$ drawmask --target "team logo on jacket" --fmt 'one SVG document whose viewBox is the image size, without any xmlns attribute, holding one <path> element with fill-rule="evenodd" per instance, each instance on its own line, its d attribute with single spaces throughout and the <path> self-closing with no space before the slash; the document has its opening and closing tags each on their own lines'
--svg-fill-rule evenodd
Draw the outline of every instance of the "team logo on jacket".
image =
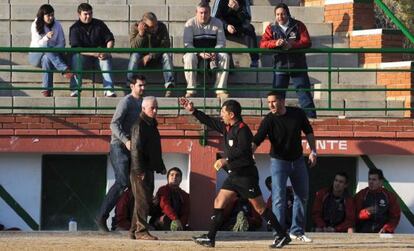
<svg viewBox="0 0 414 251">
<path fill-rule="evenodd" d="M 289 33 L 289 39 L 296 39 L 296 36 L 295 31 L 294 33 L 293 31 Z"/>
<path fill-rule="evenodd" d="M 380 207 L 385 207 L 386 205 L 386 201 L 384 199 L 380 199 L 379 204 Z"/>
<path fill-rule="evenodd" d="M 229 146 L 232 147 L 234 143 L 235 142 L 231 139 L 229 139 L 228 142 Z"/>
</svg>

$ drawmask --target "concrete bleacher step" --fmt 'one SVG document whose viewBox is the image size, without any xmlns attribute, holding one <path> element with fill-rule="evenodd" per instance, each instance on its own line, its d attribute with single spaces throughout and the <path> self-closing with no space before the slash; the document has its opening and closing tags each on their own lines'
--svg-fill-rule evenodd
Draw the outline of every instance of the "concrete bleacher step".
<svg viewBox="0 0 414 251">
<path fill-rule="evenodd" d="M 290 9 L 291 16 L 298 19 L 306 24 L 309 23 L 324 23 L 324 7 L 306 7 L 292 6 L 288 9 Z M 258 22 L 271 21 L 275 19 L 274 8 L 270 8 L 269 6 L 251 6 L 252 16 L 252 22 Z"/>
<path fill-rule="evenodd" d="M 254 0 L 252 1 L 251 1 L 254 6 L 274 6 L 280 3 L 284 3 L 288 5 L 289 6 L 300 6 L 301 4 L 301 0 Z"/>
<path fill-rule="evenodd" d="M 367 85 L 345 84 L 336 84 L 331 86 L 332 89 L 362 89 L 365 91 L 331 91 L 331 98 L 334 100 L 343 100 L 345 99 L 351 101 L 355 101 L 362 100 L 366 101 L 381 100 L 386 100 L 386 91 L 371 90 L 374 89 L 383 88 L 380 86 Z M 328 99 L 329 95 L 327 91 L 318 91 L 318 89 L 328 89 L 328 84 L 314 84 L 315 94 L 315 98 L 320 99 Z"/>
</svg>

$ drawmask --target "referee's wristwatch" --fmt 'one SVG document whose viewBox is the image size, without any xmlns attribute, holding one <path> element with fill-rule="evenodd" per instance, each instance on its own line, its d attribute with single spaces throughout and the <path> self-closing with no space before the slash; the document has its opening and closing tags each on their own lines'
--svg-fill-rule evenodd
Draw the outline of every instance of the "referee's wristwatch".
<svg viewBox="0 0 414 251">
<path fill-rule="evenodd" d="M 310 154 L 311 155 L 315 156 L 316 158 L 317 156 L 317 152 L 312 150 Z"/>
</svg>

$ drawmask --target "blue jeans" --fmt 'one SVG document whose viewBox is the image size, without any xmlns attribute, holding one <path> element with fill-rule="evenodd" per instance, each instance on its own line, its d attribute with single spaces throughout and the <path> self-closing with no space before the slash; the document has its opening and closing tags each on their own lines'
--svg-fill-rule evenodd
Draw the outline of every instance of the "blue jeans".
<svg viewBox="0 0 414 251">
<path fill-rule="evenodd" d="M 174 82 L 175 82 L 172 70 L 173 68 L 172 61 L 170 55 L 167 53 L 163 53 L 159 60 L 159 62 L 153 62 L 156 63 L 161 63 L 162 65 L 163 70 L 171 70 L 169 71 L 165 71 L 163 72 L 163 76 L 165 84 L 165 88 L 167 88 L 171 83 L 174 87 Z M 132 53 L 130 57 L 128 68 L 129 71 L 135 70 L 138 69 L 138 68 L 140 61 L 144 55 L 143 55 L 139 53 Z M 132 72 L 128 72 L 127 75 L 127 79 L 129 79 L 135 74 Z"/>
<path fill-rule="evenodd" d="M 68 69 L 67 65 L 64 61 L 60 54 L 56 53 L 46 52 L 48 53 L 42 53 L 43 55 L 38 54 L 40 53 L 29 53 L 29 61 L 33 66 L 40 67 L 44 70 L 55 70 L 64 71 Z M 42 87 L 47 90 L 52 90 L 53 86 L 53 72 L 44 72 L 42 78 Z M 38 61 L 38 60 L 40 56 L 40 61 Z"/>
<path fill-rule="evenodd" d="M 78 54 L 74 54 L 72 57 L 72 66 L 73 70 L 77 71 L 86 69 L 94 64 L 99 64 L 100 69 L 103 71 L 108 71 L 112 70 L 112 57 L 110 56 L 106 59 L 105 60 L 101 60 L 95 57 L 91 56 L 86 56 Z M 112 74 L 108 72 L 104 72 L 106 73 L 102 73 L 103 81 L 103 87 L 106 89 L 113 89 L 113 85 Z M 77 76 L 73 76 L 70 82 L 70 87 L 72 91 L 77 89 L 78 86 L 81 87 L 78 82 Z M 81 65 L 78 65 L 78 56 L 82 57 L 81 58 Z"/>
<path fill-rule="evenodd" d="M 285 224 L 286 187 L 287 178 L 289 177 L 294 191 L 294 196 L 292 220 L 292 224 L 290 229 L 290 233 L 297 234 L 304 234 L 304 230 L 306 221 L 306 216 L 305 212 L 309 189 L 309 179 L 307 167 L 304 158 L 301 157 L 293 161 L 288 161 L 272 158 L 271 159 L 272 192 L 272 208 L 274 213 L 282 226 Z"/>
<path fill-rule="evenodd" d="M 104 199 L 98 216 L 104 218 L 108 218 L 110 212 L 114 207 L 125 189 L 130 186 L 129 171 L 130 173 L 130 152 L 123 143 L 110 144 L 110 155 L 109 155 L 112 165 L 114 172 L 115 177 L 115 181 L 109 190 Z"/>
<path fill-rule="evenodd" d="M 311 87 L 310 81 L 307 72 L 292 72 L 288 73 L 284 72 L 283 73 L 279 72 L 275 72 L 273 79 L 273 88 L 288 88 L 290 80 L 291 79 L 293 84 L 296 89 L 310 89 Z M 315 108 L 312 95 L 309 91 L 296 91 L 299 101 L 301 108 Z M 305 110 L 305 112 L 309 118 L 316 118 L 316 114 L 315 110 Z"/>
</svg>

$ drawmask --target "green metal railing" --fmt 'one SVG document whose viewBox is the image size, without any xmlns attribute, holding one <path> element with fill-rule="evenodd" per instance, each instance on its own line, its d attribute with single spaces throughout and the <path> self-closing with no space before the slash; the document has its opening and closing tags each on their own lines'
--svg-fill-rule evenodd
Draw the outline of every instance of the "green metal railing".
<svg viewBox="0 0 414 251">
<path fill-rule="evenodd" d="M 332 83 L 332 73 L 339 72 L 413 72 L 413 68 L 405 69 L 354 68 L 336 67 L 332 65 L 333 59 L 336 54 L 353 53 L 399 53 L 414 54 L 414 49 L 390 48 L 321 48 L 303 49 L 291 51 L 281 50 L 238 48 L 223 48 L 219 49 L 211 48 L 206 49 L 194 48 L 153 48 L 149 49 L 139 48 L 60 48 L 37 48 L 15 47 L 1 47 L 0 52 L 13 53 L 44 52 L 67 53 L 96 52 L 119 53 L 130 53 L 135 52 L 144 53 L 153 52 L 184 53 L 191 52 L 195 53 L 208 52 L 245 53 L 255 52 L 264 54 L 285 53 L 318 53 L 327 55 L 327 67 L 322 67 L 303 69 L 279 69 L 271 67 L 251 68 L 234 68 L 225 70 L 231 72 L 272 72 L 276 71 L 281 72 L 326 72 L 328 75 L 328 88 L 314 89 L 270 88 L 259 88 L 255 87 L 241 88 L 236 87 L 225 89 L 231 93 L 233 97 L 238 97 L 237 92 L 281 90 L 290 92 L 293 91 L 316 91 L 328 93 L 328 103 L 327 107 L 319 107 L 314 110 L 329 111 L 378 111 L 413 110 L 413 107 L 389 107 L 367 108 L 336 108 L 332 106 L 332 92 L 345 92 L 406 91 L 413 92 L 414 88 L 392 88 L 382 87 L 365 89 L 363 88 L 335 88 Z M 81 101 L 81 94 L 77 98 L 77 106 L 67 107 L 52 107 L 0 106 L 0 109 L 22 109 L 45 110 L 58 110 L 62 109 L 69 110 L 92 110 L 96 109 L 103 110 L 114 109 L 115 107 L 95 107 L 82 106 Z M 194 89 L 202 92 L 202 97 L 206 97 L 207 91 L 221 90 L 208 87 L 206 83 L 206 74 L 210 72 L 222 71 L 224 69 L 218 69 L 210 70 L 203 67 L 198 69 L 188 70 L 180 68 L 173 68 L 173 72 L 195 71 L 203 73 L 203 85 Z M 0 68 L 0 72 L 11 72 L 15 73 L 24 72 L 32 73 L 55 72 L 60 71 L 47 71 L 39 69 L 13 69 L 12 66 L 6 68 Z M 42 90 L 42 87 L 30 87 L 0 86 L 0 90 Z M 96 70 L 81 70 L 73 71 L 81 84 L 83 75 L 87 73 L 99 73 L 104 71 Z M 131 71 L 136 73 L 142 73 L 163 72 L 163 69 L 151 69 L 142 68 Z M 104 88 L 90 87 L 84 87 L 78 86 L 78 91 L 88 91 L 105 90 Z M 109 72 L 120 74 L 124 74 L 126 80 L 126 73 L 130 71 L 123 69 L 115 69 Z M 177 106 L 159 107 L 167 110 L 180 109 L 177 103 Z M 148 86 L 147 90 L 154 91 L 164 91 L 164 88 L 152 88 Z M 249 110 L 261 109 L 266 111 L 266 108 L 245 107 L 244 109 Z M 69 87 L 55 87 L 54 90 L 69 90 Z M 180 91 L 186 91 L 185 87 L 178 87 L 173 90 Z M 204 108 L 210 109 L 219 107 L 210 107 L 206 106 L 204 101 Z M 125 90 L 125 88 L 115 88 L 116 91 L 120 91 Z"/>
</svg>

